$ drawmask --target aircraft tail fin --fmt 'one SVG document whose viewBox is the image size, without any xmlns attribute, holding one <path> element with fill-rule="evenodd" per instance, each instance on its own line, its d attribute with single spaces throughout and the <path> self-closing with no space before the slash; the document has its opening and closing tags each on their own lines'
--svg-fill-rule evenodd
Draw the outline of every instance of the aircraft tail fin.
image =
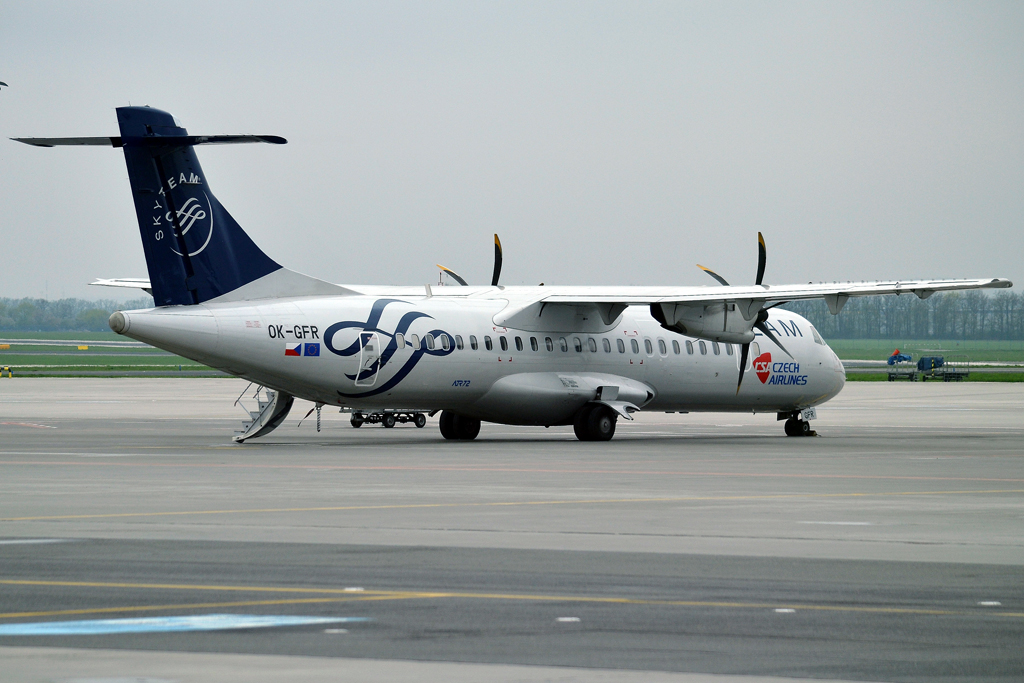
<svg viewBox="0 0 1024 683">
<path fill-rule="evenodd" d="M 169 113 L 148 107 L 123 107 L 116 109 L 121 137 L 110 139 L 112 145 L 123 147 L 155 303 L 159 306 L 197 304 L 222 296 L 282 268 L 254 243 L 212 193 L 194 150 L 194 145 L 242 142 L 261 142 L 284 143 L 284 139 L 267 136 L 189 136 Z"/>
</svg>

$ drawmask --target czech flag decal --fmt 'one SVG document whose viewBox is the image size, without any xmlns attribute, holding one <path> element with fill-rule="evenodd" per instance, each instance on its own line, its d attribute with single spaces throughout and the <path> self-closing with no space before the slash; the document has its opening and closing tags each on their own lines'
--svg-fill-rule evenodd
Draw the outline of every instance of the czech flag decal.
<svg viewBox="0 0 1024 683">
<path fill-rule="evenodd" d="M 285 356 L 302 356 L 302 344 L 295 344 L 286 346 L 285 351 Z"/>
</svg>

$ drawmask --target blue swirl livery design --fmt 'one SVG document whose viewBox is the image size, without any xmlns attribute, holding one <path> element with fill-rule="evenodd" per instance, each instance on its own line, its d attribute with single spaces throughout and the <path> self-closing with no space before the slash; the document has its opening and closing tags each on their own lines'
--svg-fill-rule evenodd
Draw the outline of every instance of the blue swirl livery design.
<svg viewBox="0 0 1024 683">
<path fill-rule="evenodd" d="M 343 321 L 332 324 L 324 333 L 324 345 L 330 352 L 343 357 L 359 356 L 367 359 L 367 363 L 361 363 L 356 374 L 346 375 L 356 386 L 365 385 L 369 390 L 352 393 L 337 391 L 339 397 L 352 398 L 373 396 L 387 391 L 398 385 L 416 366 L 424 355 L 443 357 L 449 355 L 455 349 L 454 338 L 448 332 L 438 329 L 431 330 L 427 333 L 439 340 L 443 335 L 448 338 L 447 349 L 441 348 L 428 349 L 424 338 L 400 367 L 390 362 L 399 350 L 395 337 L 398 334 L 406 335 L 411 324 L 417 319 L 424 318 L 433 319 L 429 314 L 413 310 L 403 313 L 393 331 L 384 329 L 380 323 L 385 308 L 391 304 L 409 304 L 401 299 L 377 299 L 372 306 L 366 321 Z M 355 331 L 351 343 L 339 349 L 335 337 L 346 338 L 350 335 L 338 335 L 343 331 Z M 375 337 L 384 349 L 371 348 L 367 353 L 367 348 L 374 343 Z M 383 384 L 377 385 L 378 380 L 383 380 Z"/>
</svg>

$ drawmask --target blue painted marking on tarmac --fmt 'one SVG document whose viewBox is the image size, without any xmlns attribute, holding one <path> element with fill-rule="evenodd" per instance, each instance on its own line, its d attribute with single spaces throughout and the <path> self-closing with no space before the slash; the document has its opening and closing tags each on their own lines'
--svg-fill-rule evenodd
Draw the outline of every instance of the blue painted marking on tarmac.
<svg viewBox="0 0 1024 683">
<path fill-rule="evenodd" d="M 320 617 L 230 614 L 206 614 L 208 615 L 88 620 L 0 624 L 0 636 L 79 635 L 182 632 L 264 628 L 325 624 L 367 622 L 369 618 L 359 617 Z"/>
</svg>

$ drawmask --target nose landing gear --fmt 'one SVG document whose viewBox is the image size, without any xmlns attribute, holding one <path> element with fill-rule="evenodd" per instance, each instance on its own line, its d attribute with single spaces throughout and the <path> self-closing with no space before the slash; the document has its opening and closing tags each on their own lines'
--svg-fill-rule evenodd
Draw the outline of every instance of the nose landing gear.
<svg viewBox="0 0 1024 683">
<path fill-rule="evenodd" d="M 810 423 L 797 417 L 787 419 L 784 428 L 787 436 L 815 436 L 816 432 L 810 428 Z"/>
</svg>

